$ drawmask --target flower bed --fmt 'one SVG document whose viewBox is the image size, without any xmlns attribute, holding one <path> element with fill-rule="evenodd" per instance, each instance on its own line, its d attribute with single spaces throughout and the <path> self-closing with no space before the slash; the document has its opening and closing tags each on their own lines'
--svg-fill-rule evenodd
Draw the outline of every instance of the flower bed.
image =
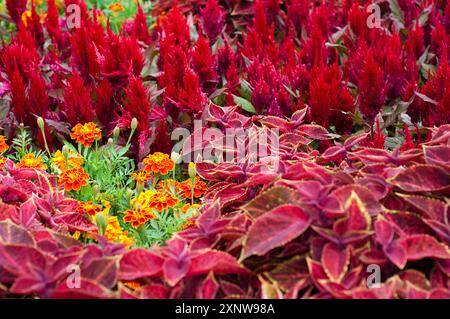
<svg viewBox="0 0 450 319">
<path fill-rule="evenodd" d="M 0 17 L 4 41 L 0 51 L 0 156 L 0 297 L 92 298 L 450 298 L 450 219 L 448 212 L 450 189 L 450 5 L 443 1 L 300 1 L 190 1 L 124 4 L 107 0 L 100 9 L 88 0 L 5 1 L 0 9 L 6 10 Z"/>
</svg>

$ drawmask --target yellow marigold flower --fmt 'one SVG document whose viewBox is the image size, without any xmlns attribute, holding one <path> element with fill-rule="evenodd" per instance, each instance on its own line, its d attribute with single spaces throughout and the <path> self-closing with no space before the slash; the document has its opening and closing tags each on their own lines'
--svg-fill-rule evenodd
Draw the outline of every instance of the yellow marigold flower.
<svg viewBox="0 0 450 319">
<path fill-rule="evenodd" d="M 2 153 L 9 149 L 9 147 L 6 143 L 6 139 L 5 136 L 1 135 L 0 136 L 0 153 Z"/>
<path fill-rule="evenodd" d="M 154 173 L 158 173 L 162 175 L 166 175 L 167 174 L 174 169 L 175 165 L 175 163 L 170 158 L 168 154 L 166 154 L 159 152 L 154 152 L 156 153 L 149 155 L 141 162 L 145 165 L 144 170 Z"/>
<path fill-rule="evenodd" d="M 200 198 L 207 190 L 207 184 L 198 177 L 195 177 L 194 184 L 194 197 L 196 198 Z M 179 189 L 182 191 L 183 195 L 187 198 L 191 198 L 192 194 L 192 183 L 191 179 L 188 179 L 178 184 Z"/>
<path fill-rule="evenodd" d="M 60 185 L 63 185 L 66 191 L 69 191 L 74 190 L 78 191 L 80 190 L 82 186 L 86 186 L 88 184 L 89 176 L 84 170 L 82 167 L 77 167 L 69 169 L 68 169 L 64 171 L 60 174 L 59 181 Z"/>
<path fill-rule="evenodd" d="M 128 210 L 125 212 L 124 221 L 127 223 L 131 223 L 132 227 L 137 228 L 142 225 L 146 223 L 149 220 L 153 220 L 157 217 L 156 216 L 149 208 L 137 208 L 133 210 Z"/>
<path fill-rule="evenodd" d="M 28 20 L 31 20 L 32 12 L 29 10 L 27 10 L 23 12 L 21 16 L 22 21 L 25 27 L 28 25 Z"/>
<path fill-rule="evenodd" d="M 108 224 L 106 228 L 104 236 L 108 241 L 125 245 L 130 246 L 134 243 L 133 242 L 132 238 L 128 237 L 128 232 L 123 230 L 118 220 L 117 216 L 108 216 Z"/>
<path fill-rule="evenodd" d="M 7 158 L 6 158 L 2 156 L 0 156 L 0 169 L 4 167 L 5 161 L 6 163 Z"/>
<path fill-rule="evenodd" d="M 150 207 L 158 211 L 159 212 L 161 212 L 169 207 L 174 207 L 178 204 L 179 200 L 170 193 L 162 193 L 158 192 L 153 198 L 153 199 L 150 204 Z"/>
<path fill-rule="evenodd" d="M 96 205 L 92 202 L 80 202 L 78 207 L 76 208 L 76 212 L 83 213 L 81 214 L 86 214 L 90 216 L 94 216 L 98 213 L 102 211 L 101 207 L 97 205 Z"/>
<path fill-rule="evenodd" d="M 27 154 L 23 157 L 22 158 L 17 165 L 17 167 L 24 168 L 33 168 L 37 169 L 46 170 L 47 166 L 46 165 L 42 163 L 42 155 L 37 158 L 36 158 L 34 153 L 30 153 L 28 154 Z"/>
<path fill-rule="evenodd" d="M 130 177 L 137 181 L 135 183 L 144 184 L 151 179 L 152 175 L 148 172 L 144 170 L 140 170 L 130 174 Z"/>
<path fill-rule="evenodd" d="M 149 190 L 139 193 L 139 195 L 131 200 L 131 205 L 135 208 L 146 207 L 150 207 L 150 205 L 154 198 L 157 194 L 155 191 L 151 190 Z"/>
<path fill-rule="evenodd" d="M 80 231 L 75 231 L 72 236 L 74 239 L 78 240 L 81 234 Z"/>
<path fill-rule="evenodd" d="M 108 7 L 111 11 L 116 12 L 123 11 L 124 9 L 124 8 L 121 2 L 117 2 L 117 3 L 112 4 Z"/>
<path fill-rule="evenodd" d="M 55 153 L 52 160 L 52 164 L 62 171 L 66 170 L 67 168 L 80 167 L 83 163 L 83 159 L 81 155 L 70 150 L 67 160 L 68 167 L 66 165 L 66 159 L 64 155 L 61 151 L 57 150 Z"/>
<path fill-rule="evenodd" d="M 96 127 L 95 123 L 91 122 L 84 124 L 78 124 L 74 127 L 72 129 L 72 133 L 70 133 L 70 137 L 78 143 L 79 143 L 86 147 L 91 147 L 94 141 L 97 140 L 101 139 L 101 131 L 100 129 Z"/>
</svg>

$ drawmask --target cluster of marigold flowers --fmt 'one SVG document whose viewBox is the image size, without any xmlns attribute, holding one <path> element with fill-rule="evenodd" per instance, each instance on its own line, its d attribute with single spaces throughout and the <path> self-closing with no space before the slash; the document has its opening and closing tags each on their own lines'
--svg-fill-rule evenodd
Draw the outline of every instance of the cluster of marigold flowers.
<svg viewBox="0 0 450 319">
<path fill-rule="evenodd" d="M 66 191 L 79 191 L 84 186 L 88 185 L 89 176 L 82 167 L 83 163 L 83 159 L 81 155 L 66 148 L 63 148 L 63 152 L 57 151 L 54 156 L 52 162 L 61 172 L 59 179 L 60 185 L 64 187 Z M 70 136 L 73 140 L 87 148 L 91 147 L 94 142 L 101 139 L 101 130 L 92 122 L 82 124 L 78 124 L 74 127 L 72 129 Z"/>
<path fill-rule="evenodd" d="M 131 174 L 131 177 L 135 179 L 138 195 L 131 201 L 132 209 L 125 211 L 124 221 L 131 224 L 133 228 L 138 228 L 150 220 L 154 220 L 156 216 L 155 212 L 160 213 L 166 212 L 169 209 L 177 208 L 177 217 L 180 218 L 180 213 L 185 214 L 191 209 L 197 209 L 199 205 L 192 202 L 183 204 L 184 199 L 200 198 L 206 192 L 207 188 L 206 183 L 197 176 L 193 176 L 183 182 L 179 182 L 171 178 L 167 178 L 167 175 L 175 170 L 175 162 L 166 154 L 159 152 L 155 152 L 142 160 L 143 168 L 138 171 Z M 142 191 L 147 183 L 152 184 L 152 189 Z M 161 176 L 163 179 L 158 180 Z"/>
<path fill-rule="evenodd" d="M 119 220 L 117 216 L 111 216 L 109 213 L 111 205 L 108 201 L 104 200 L 103 203 L 104 208 L 92 202 L 80 202 L 76 210 L 78 213 L 87 215 L 94 221 L 99 229 L 103 228 L 103 235 L 108 241 L 125 245 L 130 246 L 134 243 L 133 239 L 129 236 L 128 231 L 124 230 L 120 224 Z M 77 232 L 73 235 L 77 240 L 79 237 L 81 233 Z"/>
</svg>

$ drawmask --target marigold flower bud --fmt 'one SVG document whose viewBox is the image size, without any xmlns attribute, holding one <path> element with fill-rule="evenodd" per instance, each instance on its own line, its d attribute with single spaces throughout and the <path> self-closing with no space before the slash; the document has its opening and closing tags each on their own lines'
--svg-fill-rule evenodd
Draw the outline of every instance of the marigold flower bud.
<svg viewBox="0 0 450 319">
<path fill-rule="evenodd" d="M 42 117 L 38 117 L 37 119 L 37 123 L 38 127 L 42 130 L 44 130 L 44 121 Z"/>
<path fill-rule="evenodd" d="M 131 122 L 131 128 L 132 130 L 136 130 L 136 129 L 138 125 L 138 120 L 135 118 L 133 118 Z"/>
<path fill-rule="evenodd" d="M 117 140 L 119 136 L 120 132 L 120 128 L 116 126 L 113 131 L 113 136 L 114 140 Z"/>
<path fill-rule="evenodd" d="M 188 168 L 189 177 L 192 179 L 195 179 L 196 173 L 197 175 L 196 166 L 194 162 L 190 162 Z"/>
<path fill-rule="evenodd" d="M 70 150 L 68 146 L 66 145 L 65 144 L 62 148 L 62 152 L 63 156 L 67 159 L 69 155 Z"/>
</svg>

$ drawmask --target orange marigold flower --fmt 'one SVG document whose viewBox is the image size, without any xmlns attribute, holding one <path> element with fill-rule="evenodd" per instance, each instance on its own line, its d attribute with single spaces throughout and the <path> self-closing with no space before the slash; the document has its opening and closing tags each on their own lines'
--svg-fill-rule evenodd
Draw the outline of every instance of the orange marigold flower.
<svg viewBox="0 0 450 319">
<path fill-rule="evenodd" d="M 0 153 L 2 153 L 9 149 L 9 147 L 6 143 L 6 139 L 5 136 L 1 135 L 0 136 Z"/>
<path fill-rule="evenodd" d="M 78 191 L 80 190 L 82 186 L 86 186 L 88 184 L 89 176 L 84 170 L 82 167 L 76 167 L 74 168 L 68 169 L 62 172 L 59 179 L 59 183 L 64 186 L 65 190 L 68 191 L 74 190 Z"/>
<path fill-rule="evenodd" d="M 68 167 L 66 165 L 66 159 L 64 155 L 61 151 L 57 150 L 55 153 L 52 160 L 52 164 L 62 171 L 66 170 L 68 168 L 81 166 L 83 163 L 83 159 L 81 155 L 72 151 L 70 151 L 67 159 L 67 163 Z"/>
<path fill-rule="evenodd" d="M 198 177 L 195 177 L 194 184 L 194 197 L 196 198 L 200 198 L 207 190 L 207 184 Z M 191 198 L 192 194 L 192 184 L 191 179 L 188 179 L 183 182 L 179 183 L 179 188 L 182 192 L 185 197 L 187 198 Z"/>
<path fill-rule="evenodd" d="M 137 228 L 143 224 L 144 224 L 149 220 L 153 220 L 157 217 L 156 216 L 149 208 L 137 208 L 133 210 L 128 210 L 125 212 L 124 221 L 131 224 L 134 228 Z"/>
<path fill-rule="evenodd" d="M 123 11 L 124 9 L 124 8 L 121 2 L 117 2 L 117 3 L 112 4 L 108 7 L 111 11 L 116 12 Z"/>
<path fill-rule="evenodd" d="M 141 286 L 138 282 L 134 281 L 130 281 L 132 282 L 124 282 L 124 285 L 129 288 L 133 290 L 137 290 L 141 288 Z"/>
<path fill-rule="evenodd" d="M 140 170 L 130 174 L 130 178 L 131 177 L 136 180 L 136 183 L 143 184 L 144 184 L 151 179 L 152 175 L 148 172 L 144 170 Z"/>
<path fill-rule="evenodd" d="M 34 153 L 29 153 L 22 157 L 22 158 L 17 165 L 17 167 L 24 168 L 33 168 L 38 169 L 45 170 L 47 169 L 47 165 L 43 164 L 42 161 L 42 156 L 40 156 L 36 158 Z"/>
<path fill-rule="evenodd" d="M 188 203 L 186 204 L 181 207 L 181 211 L 183 214 L 187 214 L 188 210 L 191 209 L 196 209 L 201 206 L 198 204 L 192 204 Z"/>
<path fill-rule="evenodd" d="M 92 202 L 80 202 L 78 207 L 76 208 L 76 212 L 83 213 L 81 214 L 86 214 L 90 216 L 94 216 L 98 213 L 102 211 L 101 207 L 97 205 L 96 205 Z"/>
<path fill-rule="evenodd" d="M 172 192 L 176 192 L 177 190 L 177 184 L 179 183 L 172 179 L 171 179 L 164 180 L 159 180 L 156 187 L 159 192 L 163 192 L 167 191 Z"/>
<path fill-rule="evenodd" d="M 145 165 L 144 170 L 154 173 L 158 173 L 162 175 L 166 175 L 175 168 L 175 163 L 170 159 L 169 155 L 159 152 L 154 152 L 156 153 L 149 155 L 141 162 Z"/>
<path fill-rule="evenodd" d="M 70 137 L 78 143 L 79 143 L 86 147 L 91 147 L 94 141 L 97 140 L 101 139 L 101 133 L 100 129 L 96 127 L 95 123 L 91 122 L 84 124 L 78 124 L 74 127 L 72 129 L 72 133 L 70 133 Z"/>
<path fill-rule="evenodd" d="M 153 208 L 159 212 L 161 212 L 169 207 L 174 207 L 178 204 L 179 200 L 170 193 L 166 192 L 164 193 L 158 192 L 153 198 L 153 199 L 150 203 L 150 207 Z"/>
<path fill-rule="evenodd" d="M 158 193 L 152 190 L 149 190 L 142 192 L 136 197 L 131 200 L 131 204 L 133 208 L 149 207 L 154 198 Z"/>
<path fill-rule="evenodd" d="M 185 223 L 181 226 L 181 231 L 193 226 L 195 226 L 195 220 L 191 218 L 188 218 Z"/>
</svg>

